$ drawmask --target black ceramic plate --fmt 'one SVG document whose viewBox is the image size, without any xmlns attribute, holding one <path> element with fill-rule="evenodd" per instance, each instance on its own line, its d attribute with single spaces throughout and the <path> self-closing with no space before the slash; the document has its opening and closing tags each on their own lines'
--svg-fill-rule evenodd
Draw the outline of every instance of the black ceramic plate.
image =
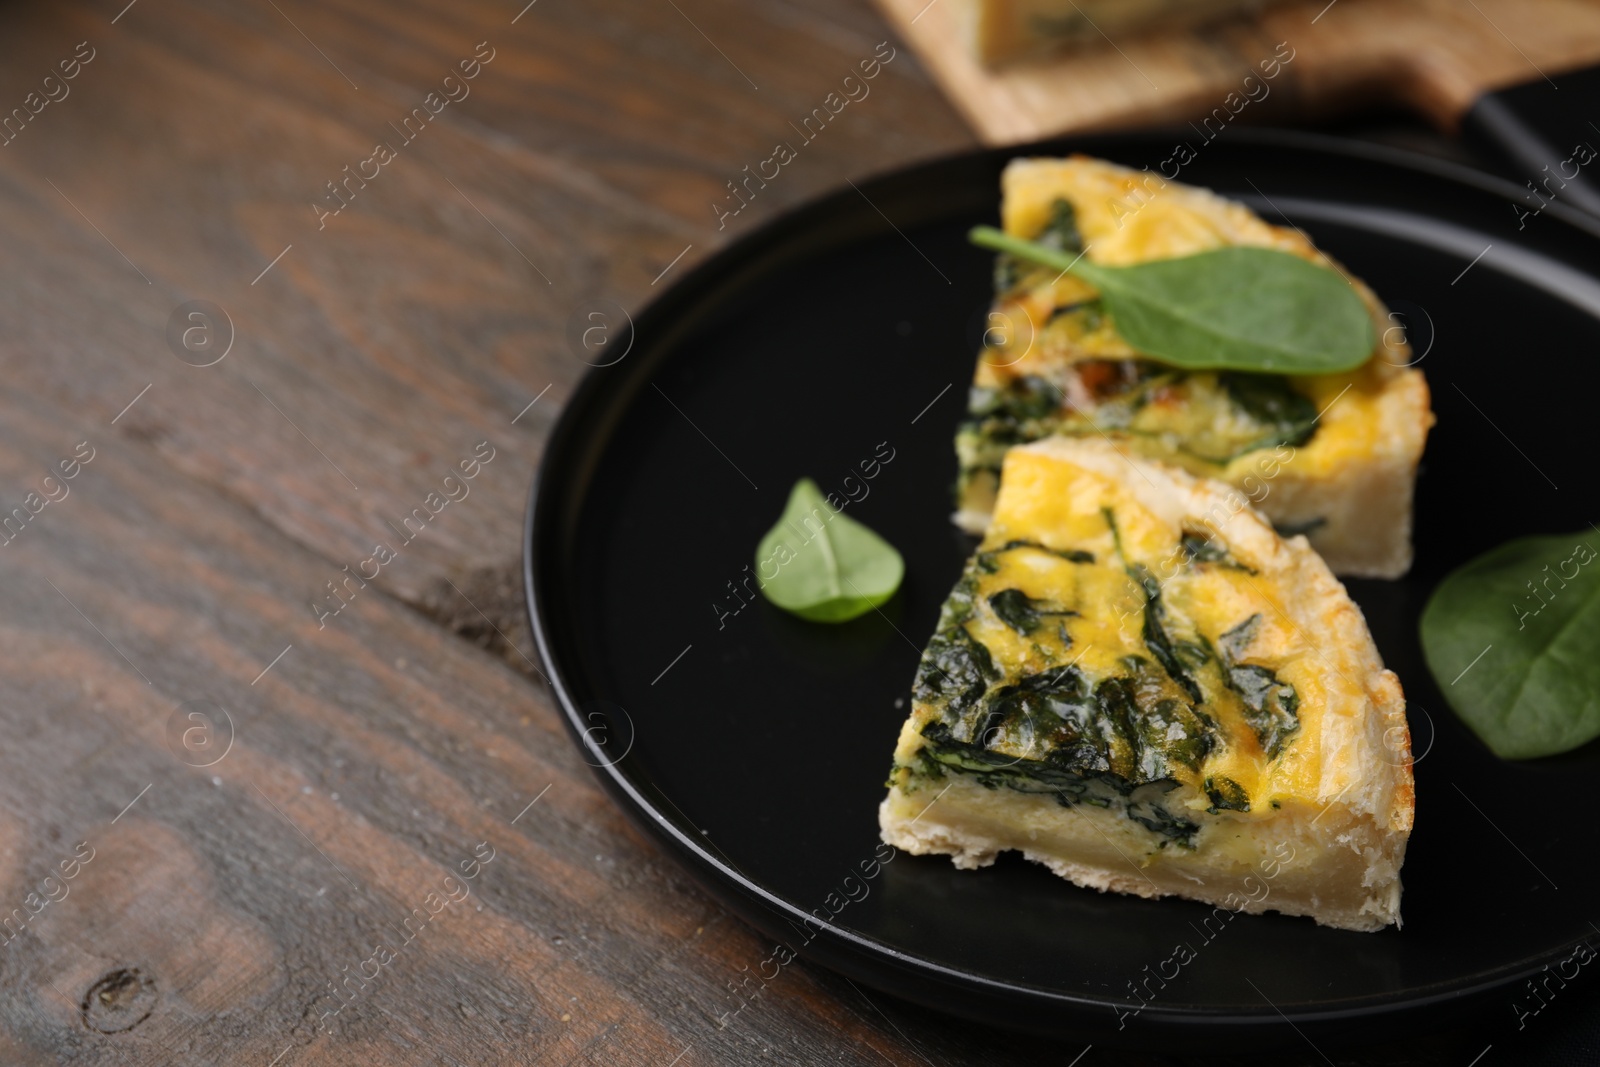
<svg viewBox="0 0 1600 1067">
<path fill-rule="evenodd" d="M 612 793 L 707 884 L 777 942 L 881 989 L 981 1021 L 1080 1038 L 1165 1044 L 1226 1037 L 1231 1048 L 1282 1040 L 1364 1038 L 1480 1008 L 1511 1018 L 1516 984 L 1593 934 L 1583 910 L 1600 895 L 1592 802 L 1600 745 L 1551 761 L 1509 764 L 1494 758 L 1450 713 L 1420 657 L 1415 621 L 1430 590 L 1451 567 L 1514 535 L 1586 528 L 1593 457 L 1576 442 L 1592 428 L 1591 364 L 1600 348 L 1600 226 L 1550 207 L 1518 230 L 1517 188 L 1414 157 L 1308 137 L 1227 131 L 1179 175 L 1302 228 L 1402 314 L 1433 391 L 1438 423 L 1429 440 L 1416 501 L 1416 566 L 1404 581 L 1348 583 L 1408 695 L 1419 803 L 1404 878 L 1404 929 L 1364 935 L 1321 928 L 1304 918 L 1239 916 L 1207 940 L 1206 906 L 1087 892 L 1011 856 L 980 872 L 957 872 L 945 858 L 899 855 L 880 867 L 876 812 L 919 652 L 972 544 L 950 526 L 953 443 L 990 295 L 991 255 L 966 243 L 968 227 L 997 219 L 997 177 L 1014 150 L 966 154 L 847 188 L 753 233 L 699 267 L 637 317 L 632 336 L 611 335 L 612 363 L 585 378 L 550 440 L 529 516 L 527 574 L 534 631 L 571 728 Z M 842 493 L 855 474 L 853 514 L 901 549 L 908 565 L 904 586 L 885 611 L 842 626 L 811 625 L 776 610 L 744 589 L 756 546 L 801 475 Z M 1082 151 L 1134 166 L 1160 167 L 1175 136 L 1085 138 L 1027 149 L 1036 154 Z M 1137 982 L 1153 1000 L 1119 1029 Z M 1181 970 L 1168 963 L 1180 943 L 1195 953 Z M 858 464 L 877 456 L 882 466 L 865 482 Z M 749 970 L 776 974 L 782 954 Z"/>
</svg>

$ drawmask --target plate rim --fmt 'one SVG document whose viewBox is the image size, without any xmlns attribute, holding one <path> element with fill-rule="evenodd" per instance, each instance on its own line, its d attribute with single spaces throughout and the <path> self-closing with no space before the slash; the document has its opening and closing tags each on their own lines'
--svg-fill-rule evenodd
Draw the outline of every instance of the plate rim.
<svg viewBox="0 0 1600 1067">
<path fill-rule="evenodd" d="M 1586 940 L 1580 936 L 1539 956 L 1455 981 L 1437 982 L 1411 991 L 1344 998 L 1319 1008 L 1211 1008 L 1154 1001 L 1141 1005 L 1136 1028 L 1111 1032 L 1088 1016 L 1137 1005 L 1136 1001 L 1077 993 L 994 977 L 929 959 L 831 922 L 821 923 L 807 911 L 737 871 L 661 811 L 658 803 L 619 769 L 627 754 L 614 761 L 587 762 L 608 794 L 711 894 L 764 934 L 776 937 L 775 926 L 801 924 L 817 931 L 797 954 L 887 992 L 989 1025 L 1050 1036 L 1101 1034 L 1101 1039 L 1134 1047 L 1201 1033 L 1247 1032 L 1260 1039 L 1286 1022 L 1311 1028 L 1332 1044 L 1351 1043 L 1349 1035 L 1329 1028 L 1356 1021 L 1412 1022 L 1432 1011 L 1453 1007 L 1451 1018 L 1467 1013 L 1480 1002 L 1565 957 Z M 839 201 L 892 182 L 902 182 L 964 162 L 1032 154 L 1063 154 L 1091 144 L 1099 151 L 1162 145 L 1182 128 L 1163 126 L 1133 131 L 1073 134 L 1019 144 L 962 149 L 867 174 L 844 189 L 830 188 L 789 207 L 715 251 L 629 317 L 630 344 L 642 325 L 673 317 L 674 305 L 693 302 L 746 259 L 758 254 Z M 606 407 L 607 366 L 593 366 L 583 374 L 549 433 L 531 483 L 522 532 L 524 601 L 533 638 L 563 722 L 580 753 L 591 754 L 584 717 L 553 650 L 543 582 L 537 578 L 536 551 L 564 519 L 546 496 L 570 476 L 569 453 L 581 445 L 578 432 L 593 410 Z M 1232 130 L 1229 141 L 1344 158 L 1401 169 L 1516 202 L 1525 190 L 1513 182 L 1455 162 L 1388 145 L 1298 130 L 1264 127 Z M 880 971 L 869 964 L 888 965 L 916 979 L 916 989 L 979 992 L 1004 1001 L 1023 997 L 1028 1008 L 1067 1014 L 1040 1027 L 961 1008 L 878 982 Z M 1592 239 L 1600 239 L 1600 218 L 1553 201 L 1540 212 Z"/>
</svg>

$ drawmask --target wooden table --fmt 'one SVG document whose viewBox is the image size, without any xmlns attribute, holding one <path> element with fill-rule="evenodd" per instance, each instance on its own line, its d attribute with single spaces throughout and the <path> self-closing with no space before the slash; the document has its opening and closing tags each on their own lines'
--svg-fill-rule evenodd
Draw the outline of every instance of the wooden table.
<svg viewBox="0 0 1600 1067">
<path fill-rule="evenodd" d="M 699 890 L 607 801 L 566 737 L 532 656 L 519 587 L 520 517 L 546 432 L 586 366 L 567 339 L 568 322 L 609 301 L 635 309 L 697 261 L 781 210 L 843 181 L 974 143 L 913 60 L 861 0 L 595 0 L 403 2 L 99 0 L 0 9 L 0 151 L 0 506 L 0 726 L 0 1063 L 434 1064 L 1063 1063 L 1083 1052 L 951 1022 L 800 963 L 725 1027 L 733 985 L 769 946 Z M 711 205 L 885 41 L 896 53 L 860 100 L 720 230 Z M 1170 1063 L 1095 1049 L 1081 1064 Z"/>
</svg>

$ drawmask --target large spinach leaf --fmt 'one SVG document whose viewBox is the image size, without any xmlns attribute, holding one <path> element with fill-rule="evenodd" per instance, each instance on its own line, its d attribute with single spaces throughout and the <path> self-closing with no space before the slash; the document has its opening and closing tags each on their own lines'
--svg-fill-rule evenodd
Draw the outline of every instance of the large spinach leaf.
<svg viewBox="0 0 1600 1067">
<path fill-rule="evenodd" d="M 1588 530 L 1575 534 L 1521 538 L 1495 548 L 1448 575 L 1433 593 L 1419 621 L 1425 658 L 1446 699 L 1465 722 L 1496 754 L 1509 759 L 1532 758 L 1568 751 L 1600 736 L 1600 567 L 1593 547 L 1600 539 Z"/>
<path fill-rule="evenodd" d="M 1218 248 L 1192 255 L 1114 267 L 984 226 L 970 231 L 973 243 L 1071 273 L 1097 288 L 1122 338 L 1143 354 L 1183 368 L 1306 374 L 1348 371 L 1368 361 L 1376 342 L 1370 315 L 1359 295 L 1336 271 L 1276 249 L 1237 246 Z"/>
</svg>

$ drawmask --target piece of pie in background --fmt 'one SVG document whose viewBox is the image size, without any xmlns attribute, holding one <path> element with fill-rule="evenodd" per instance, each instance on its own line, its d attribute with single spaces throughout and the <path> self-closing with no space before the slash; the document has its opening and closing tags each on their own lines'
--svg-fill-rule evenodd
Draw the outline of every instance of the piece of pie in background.
<svg viewBox="0 0 1600 1067">
<path fill-rule="evenodd" d="M 1283 375 L 1186 371 L 1142 358 L 1123 341 L 1090 285 L 1073 276 L 1001 255 L 996 266 L 996 293 L 969 398 L 969 412 L 956 437 L 959 466 L 955 522 L 968 532 L 982 533 L 994 503 L 1002 462 L 1009 447 L 1053 436 L 1096 437 L 1233 486 L 1285 534 L 1304 533 L 1336 574 L 1389 578 L 1404 574 L 1411 563 L 1411 511 L 1416 470 L 1432 418 L 1426 381 L 1414 361 L 1401 324 L 1366 286 L 1321 252 L 1298 230 L 1268 224 L 1244 206 L 1203 190 L 1086 157 L 1014 160 L 1002 175 L 1002 220 L 1005 231 L 1111 266 L 1184 256 L 1228 245 L 1271 247 L 1341 271 L 1369 306 L 1377 343 L 1372 358 L 1357 370 L 1341 374 Z"/>
</svg>

